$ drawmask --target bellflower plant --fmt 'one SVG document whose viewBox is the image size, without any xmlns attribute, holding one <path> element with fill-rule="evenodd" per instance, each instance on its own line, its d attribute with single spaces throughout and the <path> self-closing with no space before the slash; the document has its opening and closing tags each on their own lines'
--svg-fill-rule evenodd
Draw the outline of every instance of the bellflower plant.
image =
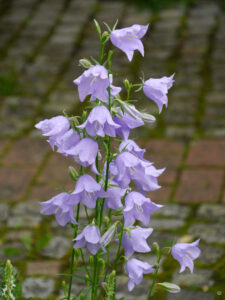
<svg viewBox="0 0 225 300">
<path fill-rule="evenodd" d="M 140 148 L 136 142 L 129 138 L 131 130 L 155 121 L 155 117 L 147 112 L 139 111 L 130 98 L 134 88 L 136 92 L 142 92 L 157 104 L 161 113 L 163 105 L 168 106 L 168 91 L 174 83 L 174 75 L 157 79 L 150 79 L 146 81 L 142 78 L 140 83 L 132 83 L 124 79 L 124 90 L 113 85 L 113 70 L 112 66 L 113 50 L 107 43 L 111 41 L 113 45 L 123 51 L 131 62 L 136 49 L 144 56 L 144 46 L 141 40 L 147 32 L 148 25 L 140 25 L 136 24 L 128 28 L 116 29 L 117 23 L 111 28 L 105 23 L 107 31 L 102 32 L 98 22 L 93 20 L 100 40 L 100 47 L 98 60 L 92 57 L 80 59 L 80 65 L 86 69 L 73 83 L 78 87 L 79 101 L 87 103 L 87 108 L 83 110 L 82 116 L 75 116 L 63 115 L 41 121 L 35 126 L 47 137 L 52 149 L 65 156 L 73 157 L 75 166 L 69 166 L 69 173 L 75 184 L 74 190 L 61 193 L 46 201 L 40 203 L 42 207 L 41 213 L 45 215 L 55 215 L 57 221 L 60 226 L 71 225 L 74 230 L 74 235 L 71 245 L 72 249 L 68 289 L 64 289 L 64 300 L 79 299 L 101 300 L 100 299 L 116 300 L 116 280 L 123 264 L 128 277 L 128 291 L 132 291 L 143 279 L 143 275 L 154 278 L 149 285 L 147 300 L 151 299 L 156 290 L 156 286 L 168 292 L 179 292 L 180 287 L 168 282 L 158 282 L 157 276 L 163 254 L 169 254 L 181 264 L 181 272 L 187 267 L 193 272 L 193 261 L 201 254 L 198 246 L 199 240 L 190 244 L 180 243 L 173 246 L 160 249 L 158 244 L 152 241 L 151 233 L 153 232 L 150 217 L 155 211 L 160 209 L 162 205 L 151 201 L 148 194 L 160 188 L 158 178 L 166 169 L 157 169 L 154 164 L 145 158 L 145 149 Z M 74 297 L 71 294 L 72 280 L 77 277 L 84 280 L 86 287 Z M 135 258 L 136 253 L 143 253 L 147 254 L 152 252 L 156 253 L 156 261 L 153 265 Z M 86 274 L 82 277 L 77 266 L 81 261 Z M 86 213 L 86 219 L 81 222 L 80 217 L 81 208 Z M 149 242 L 153 243 L 150 249 Z"/>
</svg>

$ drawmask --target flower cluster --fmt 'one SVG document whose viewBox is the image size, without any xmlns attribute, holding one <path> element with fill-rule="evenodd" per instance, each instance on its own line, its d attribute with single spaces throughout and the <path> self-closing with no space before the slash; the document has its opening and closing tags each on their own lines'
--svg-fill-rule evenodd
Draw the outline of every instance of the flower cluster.
<svg viewBox="0 0 225 300">
<path fill-rule="evenodd" d="M 131 257 L 135 252 L 146 253 L 151 251 L 147 241 L 154 229 L 149 227 L 151 214 L 163 206 L 152 202 L 150 198 L 146 196 L 146 192 L 152 192 L 160 188 L 158 177 L 163 173 L 165 169 L 157 169 L 152 162 L 145 159 L 145 149 L 141 149 L 133 140 L 129 139 L 130 131 L 143 125 L 147 122 L 151 123 L 155 121 L 155 117 L 145 112 L 141 112 L 130 102 L 129 95 L 134 86 L 138 86 L 146 96 L 157 104 L 160 113 L 163 107 L 168 105 L 168 91 L 172 86 L 174 81 L 173 77 L 152 78 L 135 85 L 125 79 L 124 84 L 127 95 L 126 102 L 123 98 L 122 88 L 113 85 L 113 75 L 111 70 L 112 52 L 109 51 L 108 56 L 104 56 L 104 46 L 110 39 L 113 45 L 123 51 L 131 62 L 136 49 L 144 56 L 144 48 L 141 38 L 147 33 L 148 25 L 135 25 L 122 29 L 111 29 L 107 26 L 109 31 L 102 34 L 98 22 L 94 21 L 100 38 L 101 46 L 99 61 L 83 59 L 82 63 L 87 69 L 73 82 L 78 88 L 80 101 L 89 101 L 90 113 L 84 112 L 80 123 L 72 117 L 64 116 L 59 116 L 39 122 L 35 127 L 41 130 L 43 135 L 48 137 L 48 141 L 53 149 L 65 156 L 71 156 L 80 167 L 80 174 L 74 171 L 75 186 L 73 191 L 60 193 L 48 201 L 40 203 L 42 207 L 41 213 L 47 215 L 55 214 L 57 222 L 64 227 L 68 222 L 75 228 L 74 249 L 81 249 L 86 247 L 96 259 L 92 267 L 93 275 L 90 280 L 92 281 L 92 297 L 96 297 L 100 279 L 99 259 L 103 257 L 105 250 L 109 254 L 109 243 L 115 239 L 118 245 L 118 249 L 114 267 L 115 271 L 118 263 L 121 259 L 120 251 L 123 247 L 126 263 L 126 271 L 129 277 L 128 287 L 129 291 L 142 281 L 143 275 L 155 272 L 158 267 Z M 172 256 L 181 263 L 181 272 L 187 267 L 193 272 L 193 260 L 199 256 L 200 252 L 197 247 L 198 241 L 191 244 L 176 244 L 172 249 Z M 87 216 L 86 225 L 79 225 L 79 213 L 80 205 L 84 206 Z M 121 230 L 119 235 L 116 231 L 117 223 L 112 225 L 113 214 L 121 216 Z M 114 153 L 112 153 L 111 138 L 115 138 L 119 142 Z M 93 210 L 89 217 L 87 208 Z M 90 171 L 96 175 L 95 179 L 90 175 Z M 142 223 L 144 228 L 140 227 Z M 104 149 L 100 145 L 104 145 Z"/>
</svg>

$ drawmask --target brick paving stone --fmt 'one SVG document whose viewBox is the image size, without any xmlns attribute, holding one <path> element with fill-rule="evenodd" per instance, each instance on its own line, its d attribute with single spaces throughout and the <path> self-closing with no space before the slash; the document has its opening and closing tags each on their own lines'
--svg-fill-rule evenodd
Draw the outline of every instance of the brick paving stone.
<svg viewBox="0 0 225 300">
<path fill-rule="evenodd" d="M 183 218 L 181 219 L 187 218 L 190 213 L 191 209 L 191 208 L 186 205 L 171 204 L 167 205 L 167 203 L 165 206 L 161 208 L 157 211 L 153 213 L 153 216 L 157 216 L 172 217 Z"/>
<path fill-rule="evenodd" d="M 181 229 L 184 225 L 185 224 L 184 220 L 175 218 L 167 219 L 159 219 L 152 217 L 150 222 L 150 226 L 156 230 L 163 230 L 168 231 Z"/>
<path fill-rule="evenodd" d="M 52 197 L 59 193 L 59 186 L 51 184 L 40 184 L 36 183 L 38 184 L 34 185 L 28 198 L 29 198 L 28 201 L 44 201 L 48 200 Z"/>
<path fill-rule="evenodd" d="M 10 210 L 8 204 L 4 203 L 0 203 L 0 224 L 5 221 L 6 221 L 9 216 L 9 212 Z"/>
<path fill-rule="evenodd" d="M 146 194 L 147 196 L 148 197 L 153 201 L 159 204 L 163 203 L 168 202 L 171 192 L 171 187 L 163 186 L 163 187 L 153 192 L 149 192 Z"/>
<path fill-rule="evenodd" d="M 221 258 L 224 253 L 224 249 L 220 247 L 213 245 L 214 246 L 208 245 L 206 245 L 200 242 L 199 247 L 201 251 L 201 254 L 198 259 L 197 261 L 198 263 L 209 264 L 213 264 L 217 262 L 219 258 Z"/>
<path fill-rule="evenodd" d="M 19 200 L 23 195 L 26 190 L 33 175 L 34 174 L 32 170 L 28 169 L 14 168 L 1 168 L 0 171 L 0 200 L 5 201 L 15 200 Z"/>
<path fill-rule="evenodd" d="M 19 241 L 21 242 L 28 238 L 31 239 L 33 235 L 32 231 L 27 230 L 25 229 L 23 230 L 19 229 L 21 230 L 11 231 L 7 232 L 4 236 L 4 240 L 13 242 L 15 241 Z"/>
<path fill-rule="evenodd" d="M 188 155 L 187 161 L 187 165 L 194 166 L 224 166 L 225 164 L 225 140 L 198 140 L 192 144 L 192 146 Z"/>
<path fill-rule="evenodd" d="M 38 167 L 47 151 L 49 150 L 49 147 L 45 141 L 36 139 L 23 138 L 15 142 L 13 146 L 9 151 L 5 157 L 4 162 L 4 164 L 8 166 L 10 165 L 16 167 Z"/>
<path fill-rule="evenodd" d="M 221 170 L 198 169 L 196 170 L 184 170 L 181 177 L 181 181 L 176 192 L 175 199 L 183 203 L 188 203 L 211 202 L 218 202 L 218 198 L 223 178 L 223 171 Z"/>
<path fill-rule="evenodd" d="M 49 261 L 32 261 L 27 263 L 26 268 L 26 273 L 28 276 L 39 275 L 53 276 L 55 277 L 59 274 L 61 266 L 61 263 L 57 261 L 51 261 L 47 260 Z"/>
<path fill-rule="evenodd" d="M 46 183 L 51 183 L 57 185 L 59 187 L 64 185 L 68 188 L 74 188 L 74 184 L 68 173 L 68 166 L 72 166 L 76 167 L 73 159 L 68 157 L 64 157 L 61 155 L 54 153 L 46 165 L 41 175 L 38 180 L 41 182 Z"/>
<path fill-rule="evenodd" d="M 22 293 L 24 298 L 26 299 L 31 297 L 35 297 L 43 299 L 49 297 L 53 292 L 55 283 L 53 279 L 39 278 L 35 278 L 29 277 L 23 282 L 22 289 Z"/>
<path fill-rule="evenodd" d="M 21 260 L 25 259 L 27 252 L 25 247 L 23 244 L 15 242 L 11 242 L 13 243 L 5 243 L 4 245 L 0 245 L 0 259 L 3 261 L 9 259 L 13 262 L 21 261 Z"/>
</svg>

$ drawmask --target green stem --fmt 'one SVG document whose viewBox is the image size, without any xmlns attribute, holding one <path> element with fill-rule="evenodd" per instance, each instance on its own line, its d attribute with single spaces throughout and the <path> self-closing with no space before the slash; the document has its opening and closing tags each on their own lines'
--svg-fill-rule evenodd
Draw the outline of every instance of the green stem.
<svg viewBox="0 0 225 300">
<path fill-rule="evenodd" d="M 68 291 L 68 295 L 67 300 L 70 300 L 71 292 L 72 282 L 73 278 L 72 273 L 73 275 L 74 262 L 75 254 L 75 250 L 73 247 L 71 258 L 70 271 L 70 275 Z M 79 221 L 79 217 L 80 203 L 79 203 L 77 207 L 76 221 L 78 222 Z M 77 224 L 74 231 L 74 239 L 76 238 L 78 229 L 78 228 Z"/>
<path fill-rule="evenodd" d="M 154 272 L 152 285 L 151 285 L 149 293 L 147 297 L 147 300 L 150 300 L 151 298 L 152 293 L 153 293 L 157 277 L 159 268 L 159 266 L 158 264 Z"/>
<path fill-rule="evenodd" d="M 78 249 L 80 250 L 80 252 L 83 264 L 86 272 L 90 280 L 91 280 L 91 276 L 87 267 L 84 256 L 82 249 L 83 248 Z"/>
<path fill-rule="evenodd" d="M 120 256 L 120 255 L 122 240 L 124 229 L 124 216 L 122 222 L 120 237 L 119 238 L 119 245 L 117 251 L 116 259 L 114 265 L 114 269 L 115 271 L 119 262 Z"/>
</svg>

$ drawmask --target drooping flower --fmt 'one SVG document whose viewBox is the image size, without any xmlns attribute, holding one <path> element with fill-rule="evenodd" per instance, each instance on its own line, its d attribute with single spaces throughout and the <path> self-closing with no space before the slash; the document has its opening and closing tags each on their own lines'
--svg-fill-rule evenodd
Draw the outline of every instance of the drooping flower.
<svg viewBox="0 0 225 300">
<path fill-rule="evenodd" d="M 133 191 L 128 194 L 127 195 L 125 199 L 125 206 L 123 210 L 124 220 L 125 220 L 124 225 L 126 227 L 130 226 L 131 224 L 132 226 L 136 219 L 140 221 L 146 226 L 149 224 L 151 211 L 152 212 L 153 212 L 161 208 L 163 206 L 157 204 L 153 202 L 148 198 L 144 197 L 142 194 Z"/>
<path fill-rule="evenodd" d="M 81 165 L 85 167 L 90 166 L 91 164 L 92 171 L 97 174 L 98 174 L 98 172 L 96 168 L 95 162 L 98 151 L 98 143 L 92 139 L 90 138 L 84 138 L 75 145 L 75 147 L 69 149 L 64 152 L 68 155 L 71 155 L 74 159 L 77 162 Z"/>
<path fill-rule="evenodd" d="M 62 154 L 66 156 L 69 154 L 67 154 L 68 150 L 69 150 L 74 147 L 79 143 L 80 139 L 79 134 L 75 131 L 72 129 L 70 129 L 61 136 L 59 136 L 56 140 L 57 145 L 58 147 L 57 152 Z"/>
<path fill-rule="evenodd" d="M 105 207 L 108 208 L 115 210 L 116 210 L 122 207 L 121 199 L 124 195 L 126 191 L 126 189 L 123 189 L 118 186 L 116 186 L 116 183 L 112 181 L 111 180 L 110 184 L 115 186 L 109 186 L 106 192 L 105 193 L 105 197 L 104 195 L 105 201 Z"/>
<path fill-rule="evenodd" d="M 163 105 L 168 106 L 168 99 L 167 95 L 168 91 L 172 86 L 174 82 L 174 73 L 172 76 L 168 77 L 165 76 L 161 78 L 157 79 L 150 78 L 149 80 L 145 81 L 143 87 L 143 91 L 146 96 L 151 99 L 157 104 L 159 109 L 159 114 L 162 110 Z"/>
<path fill-rule="evenodd" d="M 136 156 L 129 152 L 123 152 L 118 155 L 114 162 L 110 163 L 110 172 L 113 177 L 114 175 L 114 180 L 117 184 L 123 188 L 127 188 L 131 180 L 134 182 L 139 192 L 144 193 L 148 191 L 153 191 L 160 188 L 158 184 L 157 178 L 165 169 L 158 170 L 154 167 L 152 163 L 145 160 L 141 160 Z"/>
<path fill-rule="evenodd" d="M 132 256 L 134 252 L 138 252 L 145 253 L 152 251 L 151 250 L 146 241 L 146 240 L 151 234 L 153 230 L 152 228 L 142 228 L 138 226 L 137 227 L 131 228 L 130 232 L 129 230 L 129 235 L 126 231 L 123 235 L 122 242 L 122 247 L 124 248 L 125 252 L 125 256 L 129 258 L 130 257 Z"/>
<path fill-rule="evenodd" d="M 46 215 L 50 215 L 55 214 L 56 220 L 57 221 L 59 225 L 64 226 L 69 222 L 73 224 L 78 224 L 75 219 L 73 213 L 73 211 L 74 205 L 78 203 L 79 202 L 74 199 L 73 195 L 65 192 L 64 192 L 55 196 L 49 200 L 44 202 L 40 202 L 41 207 L 42 205 L 41 214 Z"/>
<path fill-rule="evenodd" d="M 121 138 L 125 140 L 128 139 L 130 132 L 130 130 L 137 128 L 144 125 L 144 122 L 140 119 L 135 119 L 129 114 L 125 112 L 119 111 L 119 113 L 121 116 L 122 117 L 116 116 L 114 116 L 113 121 L 114 119 L 115 123 L 120 125 L 120 128 L 117 129 L 116 132 Z"/>
<path fill-rule="evenodd" d="M 106 107 L 104 106 L 95 106 L 91 111 L 87 119 L 82 125 L 78 126 L 77 127 L 81 129 L 85 128 L 87 132 L 89 135 L 94 137 L 98 135 L 99 136 L 103 137 L 106 135 L 113 137 L 117 136 L 116 135 L 116 129 L 120 128 L 120 125 L 116 124 L 113 120 L 110 113 Z"/>
<path fill-rule="evenodd" d="M 172 256 L 179 262 L 181 267 L 179 272 L 181 273 L 182 272 L 188 267 L 191 272 L 193 272 L 194 266 L 193 260 L 194 260 L 199 257 L 199 256 L 201 252 L 199 248 L 197 247 L 199 243 L 200 239 L 199 239 L 192 243 L 178 243 L 173 246 L 171 252 Z"/>
<path fill-rule="evenodd" d="M 102 189 L 101 185 L 96 182 L 90 175 L 85 174 L 85 175 L 80 176 L 78 180 L 77 181 L 75 189 L 75 190 L 70 194 L 74 196 L 74 199 L 75 203 L 79 203 L 80 201 L 89 208 L 94 208 L 96 205 L 96 201 L 98 197 L 102 190 Z"/>
<path fill-rule="evenodd" d="M 53 150 L 54 150 L 54 146 L 58 146 L 57 139 L 68 131 L 70 127 L 70 123 L 68 119 L 66 117 L 62 116 L 57 116 L 50 119 L 46 119 L 41 121 L 35 125 L 36 128 L 42 131 L 43 136 L 48 136 L 49 138 L 48 142 L 49 142 Z"/>
<path fill-rule="evenodd" d="M 141 149 L 133 140 L 127 139 L 128 140 L 123 140 L 119 146 L 118 150 L 121 152 L 124 150 L 128 151 L 133 154 L 137 156 L 138 158 L 143 159 L 144 154 L 146 150 L 145 149 Z"/>
<path fill-rule="evenodd" d="M 129 61 L 131 61 L 133 57 L 134 51 L 137 50 L 144 56 L 144 47 L 140 39 L 145 35 L 148 29 L 148 25 L 140 25 L 136 24 L 129 27 L 121 29 L 113 30 L 111 33 L 110 38 L 113 45 L 123 51 L 127 56 Z"/>
<path fill-rule="evenodd" d="M 147 274 L 155 272 L 153 266 L 147 263 L 148 262 L 143 262 L 137 259 L 133 258 L 132 259 L 127 261 L 125 269 L 126 269 L 126 273 L 127 273 L 129 277 L 128 286 L 128 290 L 131 291 L 132 291 L 135 286 L 136 285 L 140 284 L 143 279 L 143 274 Z"/>
<path fill-rule="evenodd" d="M 86 246 L 90 252 L 94 255 L 97 253 L 101 245 L 100 243 L 101 237 L 100 232 L 98 227 L 94 225 L 89 225 L 84 228 L 84 230 L 73 240 L 76 241 L 73 248 L 77 249 L 78 248 L 82 248 Z"/>
<path fill-rule="evenodd" d="M 109 95 L 107 88 L 110 86 L 111 87 L 111 91 L 110 91 L 112 99 L 116 94 L 120 93 L 121 88 L 113 86 L 112 83 L 112 77 L 111 73 L 109 76 L 107 69 L 103 66 L 99 65 L 96 65 L 91 67 L 87 70 L 83 72 L 81 76 L 74 80 L 74 83 L 78 86 L 78 90 L 80 101 L 83 102 L 88 95 L 91 95 L 90 101 L 94 101 L 98 99 L 104 102 L 108 103 Z"/>
</svg>

